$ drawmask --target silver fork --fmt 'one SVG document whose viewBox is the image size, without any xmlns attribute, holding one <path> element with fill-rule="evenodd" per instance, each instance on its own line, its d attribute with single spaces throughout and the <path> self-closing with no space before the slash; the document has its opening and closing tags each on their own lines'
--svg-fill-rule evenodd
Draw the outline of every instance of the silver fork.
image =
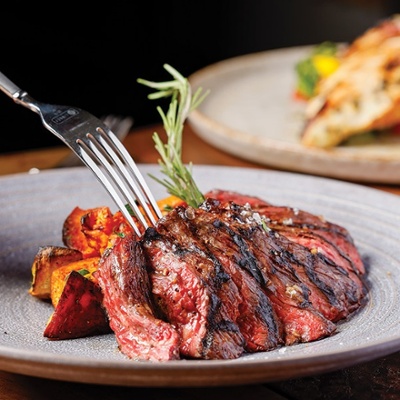
<svg viewBox="0 0 400 400">
<path fill-rule="evenodd" d="M 133 124 L 133 119 L 130 117 L 124 117 L 110 114 L 99 118 L 102 120 L 121 142 L 123 141 L 130 129 Z M 68 168 L 78 166 L 82 166 L 82 162 L 73 151 L 54 166 L 56 168 Z"/>
<path fill-rule="evenodd" d="M 113 132 L 100 120 L 89 113 L 76 107 L 53 105 L 35 101 L 27 92 L 22 90 L 3 74 L 0 71 L 0 89 L 17 103 L 40 115 L 43 125 L 66 144 L 83 162 L 95 175 L 110 195 L 139 237 L 141 233 L 139 226 L 132 217 L 130 210 L 132 210 L 140 223 L 145 229 L 152 225 L 162 216 L 161 212 L 146 182 L 132 158 Z M 145 215 L 139 210 L 141 205 Z"/>
</svg>

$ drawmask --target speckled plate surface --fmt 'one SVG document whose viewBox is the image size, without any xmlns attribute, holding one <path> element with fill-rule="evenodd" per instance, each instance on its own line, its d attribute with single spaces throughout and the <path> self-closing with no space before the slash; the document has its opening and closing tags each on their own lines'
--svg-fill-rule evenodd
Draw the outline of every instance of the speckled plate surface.
<svg viewBox="0 0 400 400">
<path fill-rule="evenodd" d="M 40 245 L 61 245 L 61 227 L 66 216 L 77 205 L 83 208 L 107 205 L 116 210 L 104 190 L 90 172 L 83 168 L 44 171 L 34 175 L 25 174 L 0 177 L 0 369 L 27 375 L 80 382 L 136 386 L 208 386 L 255 383 L 296 377 L 330 371 L 379 357 L 400 350 L 400 255 L 399 251 L 400 233 L 400 197 L 344 182 L 292 173 L 247 169 L 205 166 L 194 166 L 195 179 L 203 191 L 217 188 L 240 191 L 245 194 L 257 195 L 276 204 L 295 206 L 324 216 L 328 219 L 344 226 L 350 231 L 367 266 L 371 288 L 369 301 L 359 313 L 340 325 L 337 333 L 333 336 L 317 342 L 286 347 L 269 352 L 263 352 L 228 361 L 174 361 L 162 363 L 138 362 L 127 359 L 118 350 L 113 334 L 69 341 L 49 341 L 42 336 L 46 322 L 52 311 L 51 305 L 33 298 L 28 293 L 31 277 L 31 262 Z M 149 183 L 158 199 L 167 195 L 161 186 L 149 178 Z M 149 172 L 159 176 L 159 166 L 140 166 L 146 177 Z"/>
<path fill-rule="evenodd" d="M 212 145 L 234 155 L 251 161 L 281 169 L 355 181 L 365 182 L 400 183 L 400 135 L 382 135 L 378 140 L 360 145 L 339 146 L 331 150 L 313 149 L 301 145 L 300 137 L 304 119 L 304 102 L 294 100 L 293 92 L 296 85 L 295 64 L 311 52 L 311 46 L 305 46 L 274 50 L 246 55 L 225 60 L 206 67 L 192 74 L 189 78 L 193 88 L 201 87 L 205 90 L 209 89 L 210 93 L 200 107 L 192 112 L 189 118 L 190 123 L 197 134 Z"/>
</svg>

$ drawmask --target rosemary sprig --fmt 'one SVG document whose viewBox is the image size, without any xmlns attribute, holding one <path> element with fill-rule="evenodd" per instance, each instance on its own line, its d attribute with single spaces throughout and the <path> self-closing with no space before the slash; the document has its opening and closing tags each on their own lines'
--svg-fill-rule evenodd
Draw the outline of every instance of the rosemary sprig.
<svg viewBox="0 0 400 400">
<path fill-rule="evenodd" d="M 209 92 L 202 93 L 202 88 L 198 88 L 193 95 L 189 81 L 185 78 L 176 70 L 168 64 L 164 64 L 164 68 L 171 74 L 174 79 L 170 81 L 162 82 L 154 82 L 143 79 L 138 79 L 138 83 L 143 84 L 158 91 L 148 95 L 148 98 L 153 100 L 165 97 L 172 97 L 166 114 L 159 105 L 157 109 L 162 119 L 164 128 L 167 136 L 167 142 L 163 143 L 157 132 L 154 132 L 153 139 L 155 143 L 155 147 L 160 155 L 159 163 L 162 173 L 168 178 L 160 179 L 152 175 L 149 175 L 158 182 L 167 188 L 167 192 L 182 199 L 190 206 L 197 207 L 204 201 L 204 197 L 194 180 L 192 173 L 192 162 L 185 166 L 182 160 L 182 137 L 184 124 L 190 112 L 196 108 L 204 99 Z"/>
</svg>

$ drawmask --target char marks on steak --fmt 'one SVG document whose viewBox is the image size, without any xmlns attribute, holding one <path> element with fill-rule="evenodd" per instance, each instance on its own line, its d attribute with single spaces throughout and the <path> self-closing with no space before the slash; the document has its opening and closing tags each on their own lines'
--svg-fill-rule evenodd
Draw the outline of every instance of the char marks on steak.
<svg viewBox="0 0 400 400">
<path fill-rule="evenodd" d="M 336 247 L 339 250 L 343 257 L 347 258 L 350 268 L 356 273 L 360 275 L 365 274 L 365 269 L 360 256 L 352 238 L 347 230 L 341 226 L 327 221 L 323 218 L 296 208 L 276 206 L 265 206 L 255 210 L 268 219 L 270 226 L 277 230 L 290 227 L 294 233 L 297 228 L 297 230 L 310 233 L 317 240 L 319 239 L 326 244 L 321 243 L 321 250 L 325 249 L 328 244 L 332 247 Z M 291 236 L 295 237 L 296 233 Z"/>
<path fill-rule="evenodd" d="M 325 220 L 323 217 L 315 215 L 300 209 L 286 206 L 275 206 L 261 199 L 231 191 L 216 190 L 208 191 L 205 196 L 218 200 L 222 203 L 230 201 L 240 205 L 249 204 L 253 210 L 266 218 L 268 225 L 276 231 L 280 231 L 286 236 L 290 236 L 290 240 L 299 241 L 305 246 L 313 250 L 317 249 L 330 258 L 335 255 L 334 260 L 336 263 L 341 258 L 340 265 L 348 265 L 344 268 L 361 276 L 365 274 L 365 268 L 359 253 L 350 234 L 344 227 Z"/>
<path fill-rule="evenodd" d="M 133 359 L 157 361 L 166 361 L 180 358 L 179 349 L 180 338 L 175 328 L 169 323 L 158 318 L 151 292 L 151 287 L 141 244 L 133 234 L 128 234 L 123 238 L 117 238 L 112 248 L 106 251 L 102 258 L 96 275 L 104 296 L 103 303 L 110 321 L 110 326 L 114 332 L 121 352 Z"/>
<path fill-rule="evenodd" d="M 328 310 L 337 313 L 338 305 L 335 297 L 330 298 L 310 281 L 296 264 L 293 253 L 283 247 L 288 244 L 295 245 L 293 242 L 281 243 L 287 239 L 276 234 L 272 231 L 266 232 L 260 223 L 259 215 L 253 213 L 250 208 L 230 203 L 221 206 L 218 201 L 208 199 L 201 207 L 206 216 L 213 215 L 215 220 L 213 224 L 221 229 L 226 230 L 236 243 L 240 243 L 241 252 L 246 256 L 242 259 L 242 266 L 248 264 L 248 268 L 257 269 L 261 275 L 264 283 L 262 287 L 269 298 L 279 319 L 283 326 L 283 339 L 285 344 L 291 344 L 295 342 L 306 342 L 319 339 L 332 334 L 336 326 L 321 312 Z M 311 252 L 299 246 L 298 251 Z M 202 229 L 208 229 L 206 223 Z"/>
<path fill-rule="evenodd" d="M 338 288 L 339 293 L 344 293 L 350 302 L 348 306 L 350 313 L 359 307 L 360 303 L 367 293 L 367 288 L 365 282 L 365 268 L 359 253 L 350 234 L 344 227 L 330 222 L 321 217 L 296 208 L 272 205 L 256 197 L 242 196 L 236 192 L 217 190 L 209 191 L 208 196 L 212 196 L 222 202 L 226 202 L 233 198 L 236 204 L 251 204 L 252 210 L 259 213 L 265 220 L 270 229 L 284 236 L 291 241 L 307 248 L 318 258 L 317 267 L 328 272 L 329 276 L 333 273 L 339 274 L 339 285 L 347 282 L 353 290 L 342 290 Z M 329 319 L 336 320 L 345 317 L 339 314 L 335 319 L 326 314 Z M 319 274 L 317 279 L 326 278 L 325 274 Z M 298 255 L 305 254 L 303 252 L 291 251 Z"/>
<path fill-rule="evenodd" d="M 170 212 L 169 216 L 160 220 L 156 229 L 166 235 L 172 236 L 179 246 L 189 249 L 199 255 L 210 268 L 201 268 L 205 274 L 204 279 L 211 281 L 212 285 L 216 287 L 218 295 L 229 310 L 232 320 L 236 322 L 245 340 L 245 350 L 249 352 L 270 350 L 282 344 L 282 327 L 274 312 L 269 299 L 261 287 L 266 284 L 254 260 L 250 261 L 251 255 L 246 253 L 245 246 L 238 245 L 237 240 L 226 231 L 215 225 L 216 220 L 215 216 L 202 210 L 197 210 L 190 208 L 179 207 Z M 224 279 L 219 278 L 220 274 Z"/>
<path fill-rule="evenodd" d="M 176 327 L 181 337 L 180 351 L 182 355 L 192 358 L 217 359 L 229 359 L 236 358 L 244 352 L 244 339 L 235 321 L 239 313 L 236 302 L 237 291 L 223 270 L 200 252 L 183 246 L 167 233 L 163 233 L 151 228 L 146 231 L 143 241 L 143 245 L 148 258 L 153 291 L 161 308 L 169 321 Z M 169 219 L 174 214 L 167 214 Z"/>
</svg>

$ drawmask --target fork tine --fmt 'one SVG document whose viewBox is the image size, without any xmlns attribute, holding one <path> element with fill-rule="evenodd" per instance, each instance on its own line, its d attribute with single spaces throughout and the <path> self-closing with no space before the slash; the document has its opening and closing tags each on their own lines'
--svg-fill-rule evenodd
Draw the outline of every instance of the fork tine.
<svg viewBox="0 0 400 400">
<path fill-rule="evenodd" d="M 125 148 L 113 132 L 106 127 L 107 129 L 98 128 L 99 137 L 104 147 L 108 150 L 108 154 L 112 157 L 121 170 L 125 172 L 124 176 L 137 197 L 140 204 L 143 207 L 151 222 L 155 224 L 157 219 L 162 217 L 162 214 L 146 182 L 136 164 Z M 133 179 L 135 179 L 139 185 L 140 190 L 137 187 Z M 152 208 L 152 212 L 149 208 L 149 204 Z M 154 218 L 154 213 L 158 218 Z M 114 145 L 114 149 L 112 149 L 112 145 Z M 129 168 L 125 168 L 126 164 Z M 144 193 L 145 199 L 143 196 Z"/>
<path fill-rule="evenodd" d="M 103 123 L 111 130 L 120 141 L 124 139 L 126 135 L 129 131 L 133 124 L 133 118 L 126 116 L 123 117 L 118 115 L 109 114 L 100 118 Z M 54 167 L 60 168 L 63 167 L 69 167 L 82 166 L 82 162 L 73 151 L 72 153 L 67 156 L 57 163 Z"/>
<path fill-rule="evenodd" d="M 114 186 L 107 182 L 106 188 L 117 203 L 120 209 L 122 203 L 122 211 L 129 213 L 124 203 L 120 200 L 120 194 L 122 194 L 127 203 L 131 208 L 142 225 L 148 229 L 149 223 L 155 225 L 158 218 L 162 216 L 161 212 L 144 179 L 136 165 L 123 146 L 111 131 L 102 127 L 98 127 L 95 133 L 87 133 L 86 137 L 87 143 L 79 138 L 77 142 L 80 146 L 82 153 L 85 153 L 85 160 L 88 165 L 103 183 L 107 179 L 101 169 L 95 161 L 98 160 L 108 173 L 114 183 Z M 147 216 L 148 220 L 145 219 L 138 205 L 140 205 Z M 132 225 L 132 217 L 128 220 Z M 118 192 L 116 191 L 115 186 L 117 186 Z M 88 157 L 91 162 L 88 162 Z M 135 198 L 131 195 L 134 194 Z"/>
<path fill-rule="evenodd" d="M 124 216 L 128 222 L 132 227 L 137 235 L 141 236 L 141 232 L 129 211 L 126 206 L 126 203 L 123 202 L 119 194 L 108 178 L 105 175 L 102 170 L 97 163 L 98 158 L 93 152 L 91 148 L 82 140 L 78 139 L 76 144 L 79 144 L 80 152 L 79 152 L 82 159 L 85 163 L 92 171 L 100 181 L 104 187 L 113 199 Z M 141 215 L 140 211 L 135 202 L 131 206 L 136 215 Z"/>
</svg>

